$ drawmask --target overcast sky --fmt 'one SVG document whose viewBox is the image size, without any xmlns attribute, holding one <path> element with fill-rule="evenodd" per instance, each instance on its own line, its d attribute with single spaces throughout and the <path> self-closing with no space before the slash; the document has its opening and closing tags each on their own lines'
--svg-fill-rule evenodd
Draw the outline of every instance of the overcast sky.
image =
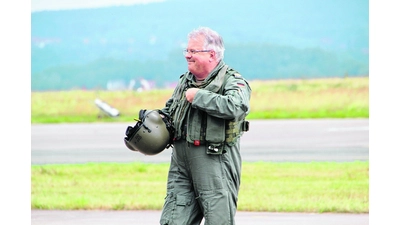
<svg viewBox="0 0 400 225">
<path fill-rule="evenodd" d="M 166 0 L 31 0 L 31 12 L 41 11 L 46 10 L 53 10 L 68 9 L 89 8 L 93 8 L 109 6 L 125 5 L 142 4 L 153 2 L 162 2 Z"/>
</svg>

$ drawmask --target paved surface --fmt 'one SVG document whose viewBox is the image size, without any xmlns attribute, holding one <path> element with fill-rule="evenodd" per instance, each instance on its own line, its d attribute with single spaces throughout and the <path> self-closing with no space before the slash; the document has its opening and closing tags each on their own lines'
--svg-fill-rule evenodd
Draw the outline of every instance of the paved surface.
<svg viewBox="0 0 400 225">
<path fill-rule="evenodd" d="M 160 211 L 48 211 L 32 210 L 31 215 L 31 224 L 34 225 L 129 225 L 154 225 L 159 224 Z M 278 213 L 256 212 L 244 212 L 238 211 L 236 217 L 236 224 L 239 225 L 369 225 L 369 214 L 321 214 L 299 213 Z"/>
<path fill-rule="evenodd" d="M 253 162 L 258 161 L 289 162 L 330 161 L 350 161 L 359 160 L 364 161 L 369 160 L 369 119 L 320 119 L 316 120 L 254 120 L 250 122 L 250 131 L 242 135 L 241 150 L 243 161 Z M 171 149 L 167 149 L 155 156 L 146 156 L 140 153 L 128 150 L 122 141 L 127 127 L 133 123 L 96 123 L 92 124 L 63 124 L 31 125 L 31 164 L 40 164 L 73 163 L 98 162 L 131 162 L 135 161 L 148 162 L 170 162 Z"/>
<path fill-rule="evenodd" d="M 363 161 L 369 160 L 369 119 L 322 119 L 320 120 L 271 120 L 251 121 L 250 131 L 242 136 L 242 155 L 243 161 L 303 162 L 318 161 L 334 161 L 341 162 L 358 160 Z M 31 164 L 83 163 L 88 162 L 131 162 L 135 161 L 150 162 L 170 162 L 170 150 L 166 150 L 155 156 L 145 156 L 139 153 L 128 150 L 123 143 L 125 128 L 133 123 L 97 123 L 93 124 L 71 124 L 31 125 Z M 31 225 L 87 225 L 91 224 L 102 225 L 121 225 L 134 224 L 143 225 L 158 224 L 161 211 L 69 211 L 47 210 L 31 210 Z M 236 217 L 237 225 L 328 225 L 369 225 L 369 214 L 324 214 L 245 212 L 238 211 Z"/>
</svg>

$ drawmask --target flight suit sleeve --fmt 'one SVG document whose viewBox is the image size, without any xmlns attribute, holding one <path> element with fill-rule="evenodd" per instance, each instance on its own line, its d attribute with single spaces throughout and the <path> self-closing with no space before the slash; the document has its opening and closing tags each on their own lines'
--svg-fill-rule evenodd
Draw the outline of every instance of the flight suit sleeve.
<svg viewBox="0 0 400 225">
<path fill-rule="evenodd" d="M 173 100 L 172 96 L 170 99 L 168 99 L 166 103 L 164 108 L 161 109 L 161 111 L 169 115 L 170 113 L 170 107 L 172 104 Z"/>
<path fill-rule="evenodd" d="M 211 115 L 219 118 L 228 119 L 232 119 L 245 116 L 249 113 L 250 107 L 250 103 L 251 89 L 249 85 L 246 80 L 239 75 L 231 75 L 228 79 L 223 90 L 222 94 L 215 93 L 207 90 L 201 89 L 197 92 L 194 98 L 192 103 L 192 107 L 202 110 Z"/>
<path fill-rule="evenodd" d="M 178 84 L 175 88 L 172 95 L 166 102 L 164 108 L 163 108 L 160 110 L 166 114 L 170 115 L 171 113 L 171 107 L 173 103 L 175 98 L 176 98 L 176 95 L 179 95 L 179 91 L 183 81 L 184 77 L 185 74 L 182 74 L 179 79 L 179 83 Z"/>
</svg>

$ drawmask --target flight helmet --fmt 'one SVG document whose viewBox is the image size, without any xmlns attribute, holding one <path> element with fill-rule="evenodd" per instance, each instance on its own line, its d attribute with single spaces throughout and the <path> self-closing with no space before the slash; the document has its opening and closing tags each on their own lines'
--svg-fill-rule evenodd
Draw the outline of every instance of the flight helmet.
<svg viewBox="0 0 400 225">
<path fill-rule="evenodd" d="M 174 131 L 170 117 L 166 114 L 159 110 L 145 110 L 141 109 L 139 113 L 139 119 L 134 127 L 128 126 L 125 133 L 124 143 L 130 150 L 134 151 L 138 151 L 146 155 L 155 155 L 161 152 L 165 149 L 171 147 L 172 143 L 173 131 Z"/>
</svg>

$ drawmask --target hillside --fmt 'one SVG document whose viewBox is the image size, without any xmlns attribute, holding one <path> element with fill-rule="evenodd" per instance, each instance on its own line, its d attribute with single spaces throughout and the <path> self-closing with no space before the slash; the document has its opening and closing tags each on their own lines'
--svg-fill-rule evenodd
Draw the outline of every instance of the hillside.
<svg viewBox="0 0 400 225">
<path fill-rule="evenodd" d="M 118 83 L 126 87 L 131 80 L 136 81 L 136 89 L 140 79 L 151 80 L 158 88 L 174 82 L 186 69 L 186 64 L 181 52 L 185 45 L 187 33 L 198 26 L 209 26 L 219 32 L 224 38 L 226 46 L 225 62 L 239 71 L 248 79 L 271 79 L 346 76 L 361 76 L 368 75 L 369 70 L 368 41 L 369 43 L 368 12 L 368 1 L 362 0 L 347 1 L 341 0 L 329 0 L 325 1 L 309 0 L 302 1 L 294 0 L 272 1 L 232 1 L 224 0 L 218 1 L 168 0 L 164 2 L 141 5 L 73 10 L 31 12 L 31 62 L 32 90 L 63 90 L 81 88 L 107 88 L 107 83 Z"/>
</svg>

